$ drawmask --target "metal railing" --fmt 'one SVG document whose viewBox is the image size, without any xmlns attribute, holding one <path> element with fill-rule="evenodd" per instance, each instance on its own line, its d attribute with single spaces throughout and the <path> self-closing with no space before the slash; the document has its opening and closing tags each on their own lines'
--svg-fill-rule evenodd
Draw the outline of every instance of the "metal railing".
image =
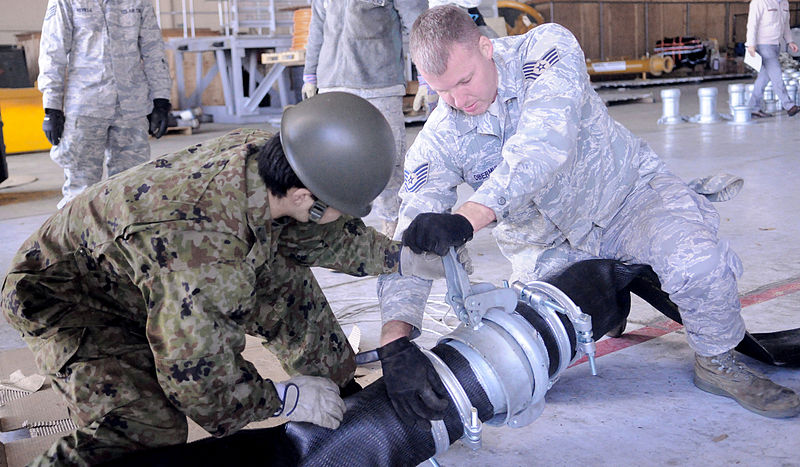
<svg viewBox="0 0 800 467">
<path fill-rule="evenodd" d="M 184 38 L 196 37 L 197 16 L 204 15 L 217 15 L 220 34 L 226 36 L 248 34 L 252 33 L 258 35 L 271 36 L 277 34 L 279 26 L 287 22 L 279 20 L 276 8 L 276 3 L 282 3 L 287 6 L 302 5 L 309 5 L 309 0 L 284 1 L 266 0 L 216 0 L 217 6 L 216 10 L 195 8 L 194 0 L 181 0 L 181 6 L 180 10 L 161 9 L 161 0 L 155 0 L 157 15 L 159 25 L 163 30 L 162 21 L 163 16 L 171 18 L 173 23 L 179 18 Z"/>
</svg>

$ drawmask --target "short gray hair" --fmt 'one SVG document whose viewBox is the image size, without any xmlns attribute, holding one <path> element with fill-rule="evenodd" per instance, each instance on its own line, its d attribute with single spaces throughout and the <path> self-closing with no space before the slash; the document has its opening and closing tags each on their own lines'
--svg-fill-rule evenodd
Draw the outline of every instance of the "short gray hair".
<svg viewBox="0 0 800 467">
<path fill-rule="evenodd" d="M 426 73 L 438 76 L 446 72 L 451 46 L 457 44 L 468 47 L 477 46 L 481 35 L 477 26 L 467 12 L 455 5 L 442 5 L 430 9 L 422 13 L 415 22 L 411 31 L 409 43 L 411 56 L 418 69 Z"/>
</svg>

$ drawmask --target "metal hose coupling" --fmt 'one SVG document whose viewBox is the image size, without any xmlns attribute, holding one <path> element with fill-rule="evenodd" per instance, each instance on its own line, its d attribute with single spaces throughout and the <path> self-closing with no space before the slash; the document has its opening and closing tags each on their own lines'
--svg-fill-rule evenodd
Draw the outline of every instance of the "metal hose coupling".
<svg viewBox="0 0 800 467">
<path fill-rule="evenodd" d="M 443 259 L 448 289 L 445 299 L 462 322 L 455 330 L 439 339 L 438 344 L 450 346 L 466 360 L 494 410 L 493 416 L 484 422 L 491 425 L 526 426 L 542 414 L 545 393 L 573 361 L 584 354 L 588 356 L 593 374 L 597 375 L 595 363 L 595 343 L 593 338 L 591 317 L 581 311 L 567 295 L 553 285 L 543 282 L 522 283 L 516 281 L 512 287 L 499 287 L 486 283 L 471 284 L 456 255 L 453 248 Z M 463 442 L 473 449 L 481 447 L 481 424 L 475 407 L 464 388 L 447 364 L 434 352 L 422 350 L 431 362 L 454 403 L 464 428 Z M 433 421 L 431 430 L 438 454 L 448 448 L 446 426 L 440 421 Z M 515 310 L 521 301 L 542 318 L 530 322 Z M 566 316 L 573 326 L 575 335 L 570 335 L 560 315 Z M 543 335 L 552 336 L 546 344 Z M 559 367 L 551 370 L 551 364 Z"/>
<path fill-rule="evenodd" d="M 426 349 L 420 349 L 429 358 L 434 368 L 437 372 L 451 399 L 454 403 L 464 428 L 464 436 L 460 439 L 473 450 L 479 449 L 482 443 L 481 439 L 482 425 L 477 416 L 477 409 L 473 406 L 463 387 L 449 367 L 434 353 Z M 443 421 L 432 421 L 431 428 L 438 455 L 449 447 L 449 437 Z"/>
<path fill-rule="evenodd" d="M 528 304 L 547 321 L 550 326 L 566 335 L 566 331 L 561 321 L 554 313 L 565 314 L 573 325 L 576 335 L 577 349 L 581 352 L 575 355 L 575 360 L 586 354 L 589 363 L 592 375 L 597 376 L 596 359 L 596 344 L 593 336 L 591 316 L 582 312 L 578 306 L 562 291 L 549 283 L 538 281 L 534 281 L 527 284 L 517 281 L 512 284 L 512 289 L 517 292 L 520 300 Z M 563 366 L 559 372 L 569 366 L 571 362 L 568 357 L 561 360 Z"/>
</svg>

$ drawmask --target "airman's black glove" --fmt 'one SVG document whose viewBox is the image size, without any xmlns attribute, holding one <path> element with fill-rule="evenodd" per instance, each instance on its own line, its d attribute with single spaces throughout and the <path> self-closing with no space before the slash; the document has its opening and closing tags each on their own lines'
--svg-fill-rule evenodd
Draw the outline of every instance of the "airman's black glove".
<svg viewBox="0 0 800 467">
<path fill-rule="evenodd" d="M 377 349 L 381 362 L 384 380 L 389 398 L 400 419 L 408 426 L 416 425 L 420 430 L 431 430 L 430 420 L 438 420 L 442 419 L 449 404 L 449 396 L 433 366 L 421 350 L 406 337 L 402 337 Z"/>
<path fill-rule="evenodd" d="M 53 145 L 58 145 L 62 136 L 64 128 L 65 115 L 62 111 L 57 109 L 45 108 L 45 115 L 42 127 L 45 134 L 49 142 Z"/>
<path fill-rule="evenodd" d="M 168 121 L 168 116 L 171 106 L 169 100 L 160 98 L 153 99 L 153 111 L 148 115 L 149 125 L 149 134 L 158 139 L 166 132 Z"/>
<path fill-rule="evenodd" d="M 440 256 L 445 256 L 448 252 L 450 247 L 460 247 L 473 238 L 474 231 L 470 222 L 463 216 L 458 214 L 436 213 L 422 213 L 417 216 L 403 233 L 402 238 L 403 245 L 408 246 L 415 253 L 420 254 L 426 252 L 432 252 Z"/>
</svg>

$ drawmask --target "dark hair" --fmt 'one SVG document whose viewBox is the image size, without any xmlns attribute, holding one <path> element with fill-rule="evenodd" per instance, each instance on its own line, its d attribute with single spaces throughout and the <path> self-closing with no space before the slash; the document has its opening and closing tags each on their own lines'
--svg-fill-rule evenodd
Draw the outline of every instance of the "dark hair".
<svg viewBox="0 0 800 467">
<path fill-rule="evenodd" d="M 451 48 L 456 45 L 469 48 L 477 47 L 481 36 L 480 30 L 466 11 L 456 5 L 441 5 L 425 11 L 417 18 L 412 27 L 409 40 L 411 57 L 418 70 L 437 76 L 440 76 L 446 72 Z"/>
<path fill-rule="evenodd" d="M 279 134 L 276 134 L 264 145 L 257 155 L 258 161 L 258 173 L 272 194 L 280 198 L 286 196 L 287 192 L 290 188 L 306 188 L 304 184 L 299 179 L 290 165 L 284 153 Z"/>
</svg>

